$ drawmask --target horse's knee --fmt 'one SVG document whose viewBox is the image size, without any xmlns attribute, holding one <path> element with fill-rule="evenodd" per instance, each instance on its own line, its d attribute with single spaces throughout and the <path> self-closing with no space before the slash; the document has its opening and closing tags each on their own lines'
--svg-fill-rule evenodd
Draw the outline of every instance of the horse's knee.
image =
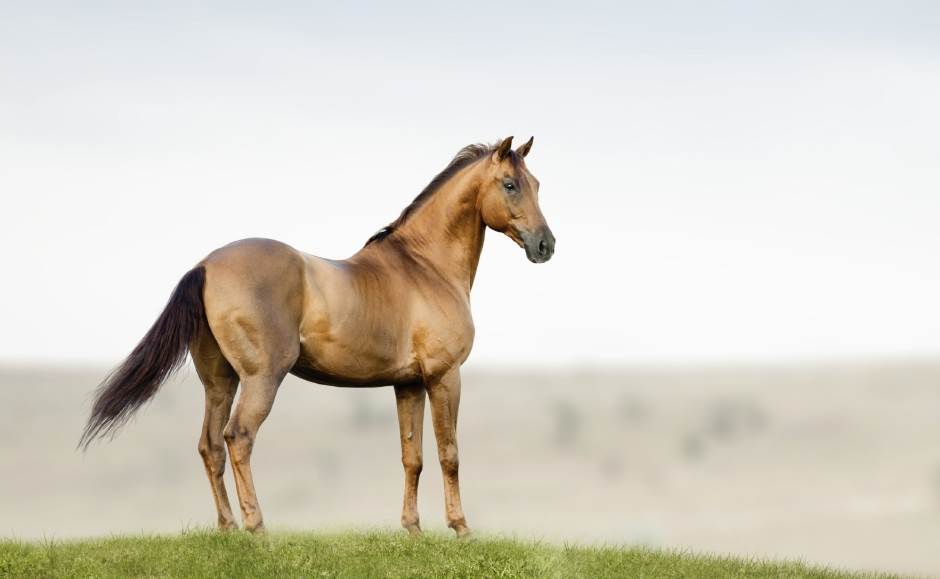
<svg viewBox="0 0 940 579">
<path fill-rule="evenodd" d="M 197 446 L 197 450 L 200 455 L 204 460 L 208 460 L 210 457 L 210 449 L 208 441 L 204 436 L 200 440 Z"/>
<path fill-rule="evenodd" d="M 402 457 L 402 463 L 405 471 L 410 474 L 418 475 L 422 472 L 423 466 L 423 462 L 421 456 L 411 456 L 407 455 Z"/>
<path fill-rule="evenodd" d="M 456 474 L 459 467 L 459 461 L 457 448 L 455 444 L 449 443 L 439 450 L 439 461 L 444 472 L 448 474 Z"/>
</svg>

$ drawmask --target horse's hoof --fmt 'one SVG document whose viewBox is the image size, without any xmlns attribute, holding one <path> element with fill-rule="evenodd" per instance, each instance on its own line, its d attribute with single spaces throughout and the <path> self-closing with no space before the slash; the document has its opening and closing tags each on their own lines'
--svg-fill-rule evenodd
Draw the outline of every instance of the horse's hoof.
<svg viewBox="0 0 940 579">
<path fill-rule="evenodd" d="M 245 526 L 245 530 L 255 535 L 262 535 L 266 534 L 266 530 L 263 523 L 258 524 L 253 526 Z"/>
<path fill-rule="evenodd" d="M 404 525 L 404 527 L 412 537 L 417 537 L 422 535 L 422 531 L 419 525 L 416 523 L 414 524 Z"/>
<path fill-rule="evenodd" d="M 465 540 L 471 538 L 471 533 L 470 529 L 466 526 L 459 526 L 454 528 L 458 539 Z"/>
<path fill-rule="evenodd" d="M 234 521 L 229 521 L 225 522 L 220 522 L 218 528 L 219 532 L 228 532 L 236 530 L 238 528 Z"/>
</svg>

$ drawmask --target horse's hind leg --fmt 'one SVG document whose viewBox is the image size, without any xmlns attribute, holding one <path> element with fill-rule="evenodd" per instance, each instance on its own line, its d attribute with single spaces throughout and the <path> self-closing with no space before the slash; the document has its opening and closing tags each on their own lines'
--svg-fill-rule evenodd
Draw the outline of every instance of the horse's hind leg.
<svg viewBox="0 0 940 579">
<path fill-rule="evenodd" d="M 417 505 L 418 482 L 422 469 L 422 437 L 426 391 L 423 383 L 406 386 L 396 386 L 395 391 L 400 430 L 400 436 L 402 452 L 402 462 L 405 474 L 403 508 L 401 518 L 401 525 L 412 534 L 416 535 L 421 533 Z"/>
<path fill-rule="evenodd" d="M 300 322 L 292 317 L 288 308 L 278 309 L 266 303 L 246 303 L 232 309 L 235 313 L 213 318 L 207 299 L 207 314 L 210 320 L 215 319 L 213 331 L 221 349 L 234 368 L 240 380 L 240 396 L 223 433 L 230 457 L 245 529 L 252 532 L 263 532 L 264 526 L 251 471 L 250 459 L 259 428 L 270 412 L 281 382 L 298 359 L 300 346 L 296 328 Z"/>
<path fill-rule="evenodd" d="M 217 510 L 219 528 L 223 530 L 234 529 L 236 525 L 223 479 L 226 457 L 223 431 L 228 419 L 238 383 L 238 378 L 233 368 L 223 356 L 213 336 L 207 331 L 203 331 L 192 344 L 191 352 L 197 372 L 205 388 L 205 415 L 201 434 L 198 445 L 198 450 L 203 460 Z"/>
<path fill-rule="evenodd" d="M 230 455 L 245 529 L 251 532 L 259 533 L 264 531 L 263 517 L 258 501 L 250 465 L 250 458 L 258 430 L 272 408 L 276 393 L 283 376 L 254 376 L 242 378 L 242 392 L 235 410 L 224 432 Z"/>
</svg>

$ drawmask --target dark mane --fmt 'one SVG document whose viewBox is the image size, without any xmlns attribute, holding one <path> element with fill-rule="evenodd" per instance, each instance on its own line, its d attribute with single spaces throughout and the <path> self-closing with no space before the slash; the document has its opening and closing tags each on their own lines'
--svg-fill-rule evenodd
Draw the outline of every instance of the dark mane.
<svg viewBox="0 0 940 579">
<path fill-rule="evenodd" d="M 461 149 L 453 159 L 421 192 L 401 213 L 398 218 L 372 235 L 365 244 L 367 246 L 377 241 L 384 239 L 390 235 L 399 227 L 445 183 L 451 179 L 454 175 L 464 168 L 491 153 L 495 150 L 496 145 L 472 144 Z M 510 151 L 510 155 L 515 155 L 515 151 Z"/>
</svg>

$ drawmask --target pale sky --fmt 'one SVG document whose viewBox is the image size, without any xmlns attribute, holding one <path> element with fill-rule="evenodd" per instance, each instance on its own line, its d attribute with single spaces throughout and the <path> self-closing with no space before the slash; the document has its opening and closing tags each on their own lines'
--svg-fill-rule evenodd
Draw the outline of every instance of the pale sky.
<svg viewBox="0 0 940 579">
<path fill-rule="evenodd" d="M 256 236 L 275 238 L 322 257 L 345 258 L 402 209 L 463 145 L 536 135 L 528 165 L 541 182 L 542 208 L 558 239 L 554 260 L 534 266 L 510 240 L 490 232 L 472 298 L 478 337 L 469 364 L 611 364 L 760 361 L 940 354 L 940 8 L 933 2 L 343 3 L 160 2 L 144 8 L 121 2 L 25 2 L 0 6 L 0 192 L 3 208 L 0 361 L 113 364 L 129 352 L 156 317 L 179 278 L 209 251 L 232 240 Z"/>
</svg>

